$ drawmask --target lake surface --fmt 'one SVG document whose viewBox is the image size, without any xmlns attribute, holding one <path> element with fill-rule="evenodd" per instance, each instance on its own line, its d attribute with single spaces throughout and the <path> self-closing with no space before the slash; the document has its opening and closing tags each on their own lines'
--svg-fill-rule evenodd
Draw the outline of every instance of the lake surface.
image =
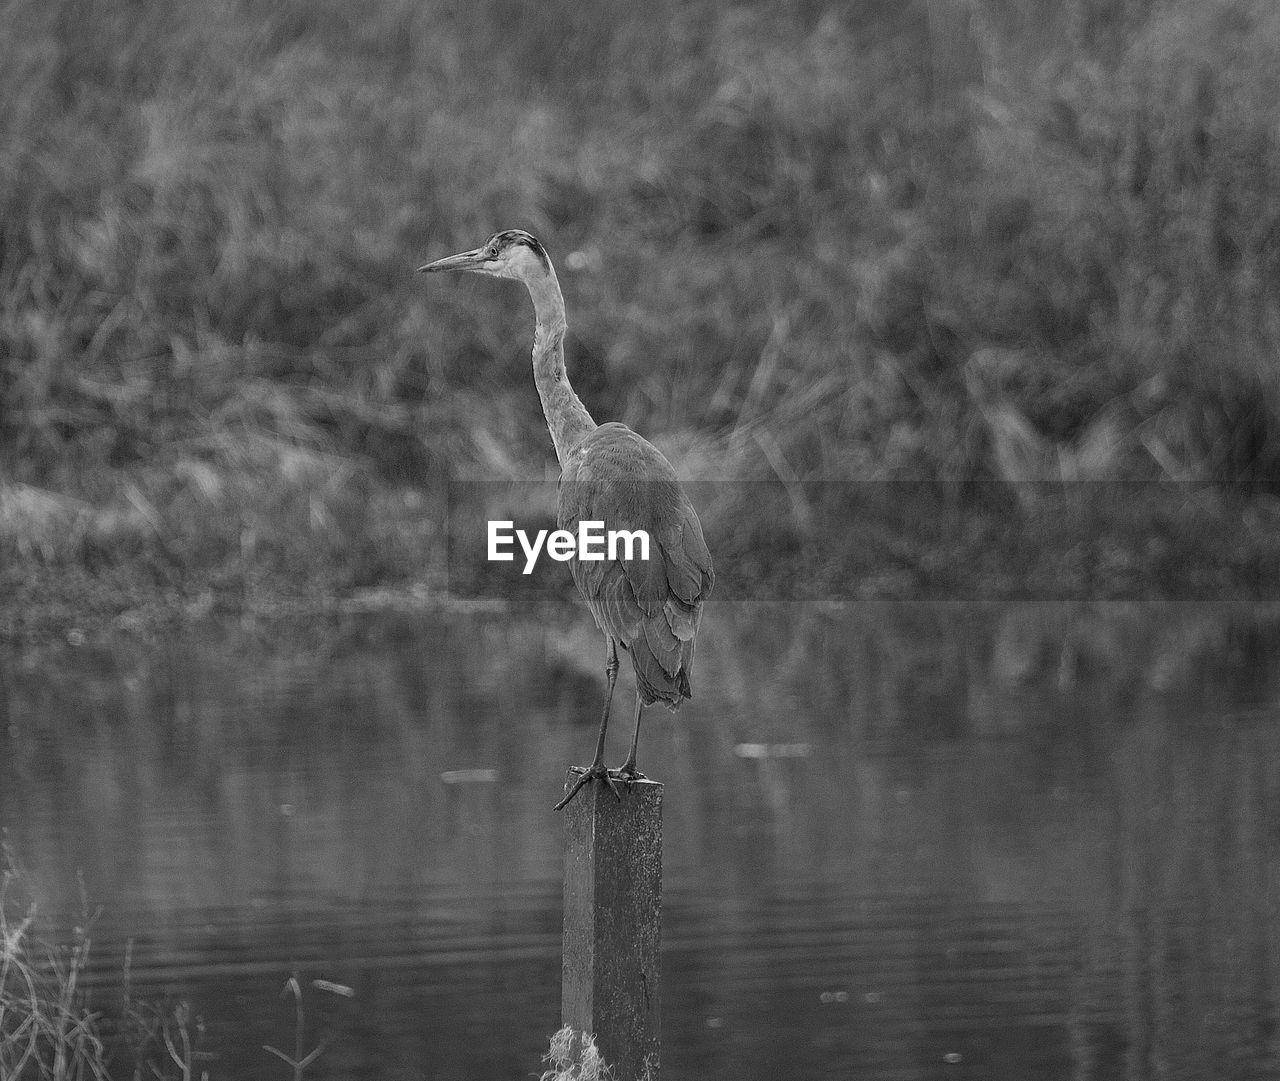
<svg viewBox="0 0 1280 1081">
<path fill-rule="evenodd" d="M 664 784 L 663 1077 L 668 1081 L 871 1079 L 1259 1078 L 1280 1076 L 1280 611 L 1195 605 L 1029 604 L 1017 605 L 711 604 L 700 641 L 695 697 L 678 716 L 647 710 L 639 766 Z M 0 656 L 0 818 L 48 938 L 78 923 L 82 892 L 93 910 L 95 1001 L 110 1015 L 127 961 L 133 996 L 185 1000 L 204 1021 L 209 1077 L 226 1081 L 289 1076 L 262 1044 L 294 1050 L 294 1002 L 280 993 L 292 972 L 303 978 L 306 1042 L 329 1041 L 307 1078 L 526 1079 L 536 1075 L 559 1016 L 562 817 L 552 811 L 568 764 L 589 760 L 603 687 L 601 642 L 580 610 L 551 607 L 533 614 L 499 609 L 202 624 L 157 642 L 130 637 Z M 624 663 L 608 760 L 625 756 L 633 683 Z M 316 978 L 353 987 L 350 1000 L 310 985 Z"/>
</svg>

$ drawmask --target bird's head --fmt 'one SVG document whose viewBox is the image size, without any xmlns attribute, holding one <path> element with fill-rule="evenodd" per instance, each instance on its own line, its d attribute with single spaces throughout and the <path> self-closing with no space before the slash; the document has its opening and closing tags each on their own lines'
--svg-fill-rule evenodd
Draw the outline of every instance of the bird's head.
<svg viewBox="0 0 1280 1081">
<path fill-rule="evenodd" d="M 456 270 L 472 271 L 500 278 L 510 278 L 526 282 L 546 278 L 551 272 L 550 260 L 540 242 L 532 235 L 522 230 L 508 230 L 495 234 L 481 247 L 437 260 L 417 268 L 421 272 Z"/>
</svg>

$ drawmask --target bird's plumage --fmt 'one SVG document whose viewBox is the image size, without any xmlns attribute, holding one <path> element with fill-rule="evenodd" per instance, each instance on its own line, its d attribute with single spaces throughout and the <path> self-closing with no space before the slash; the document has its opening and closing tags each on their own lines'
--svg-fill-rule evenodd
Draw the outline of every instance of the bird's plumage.
<svg viewBox="0 0 1280 1081">
<path fill-rule="evenodd" d="M 621 423 L 607 423 L 596 428 L 571 450 L 564 464 L 559 493 L 559 526 L 576 534 L 579 521 L 603 521 L 605 530 L 643 530 L 650 538 L 649 559 L 640 559 L 638 551 L 599 561 L 571 560 L 570 570 L 600 629 L 631 654 L 643 703 L 662 701 L 673 708 L 690 695 L 695 639 L 704 603 L 714 584 L 714 571 L 699 521 L 669 462 L 652 444 Z"/>
</svg>

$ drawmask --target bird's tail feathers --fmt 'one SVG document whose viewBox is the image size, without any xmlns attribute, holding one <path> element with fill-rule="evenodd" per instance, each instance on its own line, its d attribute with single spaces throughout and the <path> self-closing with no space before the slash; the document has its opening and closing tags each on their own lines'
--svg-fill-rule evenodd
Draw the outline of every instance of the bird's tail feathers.
<svg viewBox="0 0 1280 1081">
<path fill-rule="evenodd" d="M 661 700 L 674 711 L 684 700 L 693 696 L 690 678 L 693 656 L 692 642 L 682 642 L 677 654 L 672 659 L 674 663 L 675 672 L 669 672 L 647 640 L 642 639 L 631 644 L 638 689 L 645 706 Z"/>
</svg>

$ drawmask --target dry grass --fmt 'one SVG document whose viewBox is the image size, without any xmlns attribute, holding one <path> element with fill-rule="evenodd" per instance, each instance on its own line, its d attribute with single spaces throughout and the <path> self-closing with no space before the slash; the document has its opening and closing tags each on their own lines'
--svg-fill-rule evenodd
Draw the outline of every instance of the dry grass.
<svg viewBox="0 0 1280 1081">
<path fill-rule="evenodd" d="M 91 920 L 77 927 L 71 944 L 58 950 L 35 942 L 31 934 L 36 914 L 34 903 L 17 901 L 18 882 L 6 849 L 0 884 L 0 1077 L 21 1081 L 27 1078 L 49 1078 L 55 1081 L 105 1081 L 109 1076 L 106 1051 L 100 1032 L 100 1016 L 87 1008 L 81 982 L 91 954 Z M 20 917 L 9 916 L 15 906 L 22 912 Z"/>
<path fill-rule="evenodd" d="M 113 5 L 99 0 L 7 0 L 0 66 L 0 554 L 28 565 L 141 568 L 145 578 L 232 593 L 321 581 L 331 591 L 414 579 L 434 535 L 422 508 L 457 474 L 524 475 L 550 457 L 527 370 L 528 310 L 514 293 L 413 280 L 415 263 L 515 224 L 542 234 L 560 267 L 570 309 L 569 366 L 590 408 L 696 451 L 710 475 L 798 483 L 817 478 L 934 481 L 960 505 L 975 482 L 1071 484 L 1086 478 L 1275 487 L 1280 468 L 1279 148 L 1275 126 L 1280 15 L 1264 0 L 1097 3 L 869 3 L 844 11 L 770 1 L 747 9 L 659 0 L 578 8 L 493 1 L 458 11 L 378 0 L 354 16 L 338 3 Z"/>
<path fill-rule="evenodd" d="M 550 1068 L 542 1073 L 539 1081 L 613 1081 L 614 1074 L 604 1061 L 591 1034 L 577 1033 L 571 1026 L 565 1026 L 551 1036 L 549 1052 L 544 1058 Z"/>
<path fill-rule="evenodd" d="M 132 994 L 128 954 L 123 972 L 119 1014 L 108 1018 L 92 1001 L 85 985 L 93 950 L 92 930 L 97 917 L 82 894 L 81 917 L 66 943 L 52 944 L 36 936 L 37 906 L 25 889 L 25 879 L 6 845 L 0 852 L 0 1021 L 0 1077 L 7 1081 L 110 1081 L 131 1077 L 132 1081 L 209 1081 L 211 1054 L 206 1051 L 204 1022 L 185 1001 L 145 1001 Z M 307 1070 L 328 1046 L 324 1039 L 308 1050 L 302 985 L 296 975 L 285 982 L 284 995 L 293 997 L 295 1006 L 294 1047 L 292 1055 L 266 1045 L 264 1051 L 286 1062 L 295 1081 L 303 1081 Z M 311 980 L 311 986 L 324 993 L 351 999 L 352 988 L 325 980 Z"/>
</svg>

